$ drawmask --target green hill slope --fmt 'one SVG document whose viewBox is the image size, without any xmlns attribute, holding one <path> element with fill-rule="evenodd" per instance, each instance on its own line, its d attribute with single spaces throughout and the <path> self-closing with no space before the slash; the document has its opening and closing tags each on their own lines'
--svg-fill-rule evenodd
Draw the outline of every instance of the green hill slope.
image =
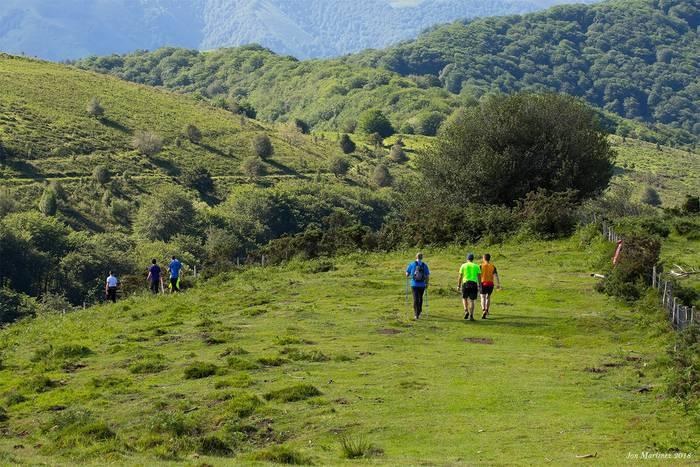
<svg viewBox="0 0 700 467">
<path fill-rule="evenodd" d="M 265 163 L 267 184 L 287 179 L 296 181 L 311 180 L 319 171 L 322 179 L 327 177 L 329 158 L 341 154 L 337 143 L 302 134 L 288 126 L 264 124 L 167 91 L 127 83 L 107 76 L 76 70 L 66 66 L 0 55 L 0 145 L 4 150 L 4 163 L 0 163 L 0 179 L 4 188 L 9 188 L 23 204 L 35 206 L 46 181 L 60 181 L 69 197 L 67 204 L 76 212 L 64 212 L 69 220 L 83 219 L 83 227 L 92 226 L 92 231 L 118 227 L 99 208 L 100 199 L 105 190 L 112 190 L 116 196 L 133 204 L 142 196 L 168 184 L 183 185 L 182 176 L 196 167 L 205 167 L 214 179 L 217 196 L 224 198 L 231 186 L 251 183 L 250 177 L 242 172 L 241 162 L 255 154 L 251 143 L 256 136 L 270 135 L 275 153 Z M 164 148 L 159 154 L 148 157 L 133 149 L 132 140 L 139 131 L 153 132 L 163 139 Z M 98 97 L 106 111 L 104 119 L 89 117 L 85 108 L 92 97 Z M 105 166 L 112 175 L 111 185 L 100 186 L 91 179 L 97 166 Z M 202 133 L 201 143 L 193 144 L 185 135 L 186 125 L 195 125 Z M 367 161 L 358 155 L 355 163 Z M 364 180 L 356 177 L 354 182 L 362 184 Z M 185 191 L 193 192 L 190 187 L 184 186 Z M 327 180 L 335 184 L 333 176 Z"/>
<path fill-rule="evenodd" d="M 411 253 L 384 255 L 355 255 L 336 260 L 331 272 L 323 263 L 293 263 L 283 268 L 254 269 L 229 274 L 180 295 L 152 298 L 144 297 L 65 315 L 46 315 L 0 330 L 0 403 L 2 407 L 0 455 L 1 463 L 40 462 L 63 465 L 85 462 L 150 465 L 176 460 L 213 465 L 250 464 L 255 460 L 314 462 L 323 465 L 351 463 L 342 453 L 339 439 L 367 440 L 362 451 L 377 464 L 573 464 L 578 456 L 593 455 L 601 465 L 623 465 L 629 453 L 696 453 L 698 425 L 664 392 L 668 376 L 665 352 L 672 336 L 660 314 L 641 313 L 592 291 L 593 259 L 613 246 L 573 240 L 503 245 L 493 251 L 505 289 L 494 296 L 492 319 L 471 323 L 462 321 L 461 304 L 452 289 L 463 250 L 426 251 L 433 275 L 426 320 L 409 322 L 402 271 Z"/>
</svg>

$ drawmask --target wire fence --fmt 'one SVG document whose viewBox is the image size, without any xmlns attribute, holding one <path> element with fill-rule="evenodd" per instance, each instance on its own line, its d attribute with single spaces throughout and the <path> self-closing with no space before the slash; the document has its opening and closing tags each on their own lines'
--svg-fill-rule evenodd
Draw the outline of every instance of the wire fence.
<svg viewBox="0 0 700 467">
<path fill-rule="evenodd" d="M 658 271 L 657 266 L 654 265 L 650 274 L 652 287 L 657 290 L 661 298 L 662 307 L 665 311 L 674 329 L 681 331 L 698 320 L 695 317 L 695 307 L 681 304 L 676 296 L 674 296 L 674 285 L 672 281 L 665 277 L 662 272 Z M 622 236 L 615 232 L 615 230 L 604 221 L 601 225 L 604 238 L 611 242 L 618 243 L 624 240 Z"/>
</svg>

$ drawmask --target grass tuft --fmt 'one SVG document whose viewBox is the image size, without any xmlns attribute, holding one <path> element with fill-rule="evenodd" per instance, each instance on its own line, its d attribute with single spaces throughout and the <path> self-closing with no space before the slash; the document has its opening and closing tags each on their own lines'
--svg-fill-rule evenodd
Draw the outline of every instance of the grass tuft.
<svg viewBox="0 0 700 467">
<path fill-rule="evenodd" d="M 227 404 L 227 412 L 240 418 L 246 418 L 253 414 L 257 408 L 264 404 L 263 402 L 257 395 L 249 393 L 242 393 L 234 396 Z"/>
<path fill-rule="evenodd" d="M 307 384 L 300 384 L 269 392 L 264 395 L 264 398 L 269 401 L 274 400 L 284 402 L 290 402 L 299 401 L 318 396 L 323 394 L 315 386 Z"/>
<path fill-rule="evenodd" d="M 7 413 L 6 409 L 0 406 L 0 422 L 4 422 L 8 420 L 9 418 L 9 416 L 7 414 Z"/>
<path fill-rule="evenodd" d="M 200 362 L 194 362 L 187 367 L 184 371 L 184 375 L 185 379 L 199 379 L 208 377 L 216 374 L 218 368 L 215 364 Z"/>
<path fill-rule="evenodd" d="M 5 402 L 7 406 L 11 406 L 19 404 L 28 400 L 27 399 L 23 394 L 15 391 L 12 391 L 12 392 L 8 394 L 5 400 Z"/>
<path fill-rule="evenodd" d="M 274 446 L 266 450 L 258 452 L 254 455 L 254 459 L 260 461 L 292 465 L 313 465 L 312 460 L 307 456 L 287 446 Z"/>
<path fill-rule="evenodd" d="M 318 350 L 304 351 L 299 349 L 293 348 L 285 348 L 280 352 L 285 355 L 290 359 L 294 361 L 322 362 L 330 360 L 330 358 Z"/>
<path fill-rule="evenodd" d="M 288 362 L 288 360 L 280 357 L 274 356 L 268 357 L 261 357 L 257 359 L 257 362 L 264 366 L 268 367 L 272 367 L 281 366 Z"/>
<path fill-rule="evenodd" d="M 382 453 L 382 450 L 373 445 L 363 436 L 358 436 L 342 435 L 339 441 L 342 453 L 342 457 L 349 459 L 368 458 L 373 457 Z"/>
<path fill-rule="evenodd" d="M 224 441 L 220 438 L 212 435 L 201 438 L 198 443 L 197 453 L 201 455 L 220 456 L 231 456 L 233 453 L 233 449 Z"/>
<path fill-rule="evenodd" d="M 26 381 L 24 385 L 24 388 L 31 392 L 40 393 L 46 392 L 58 386 L 58 382 L 55 381 L 46 376 L 42 375 L 40 376 L 36 376 Z"/>
<path fill-rule="evenodd" d="M 227 364 L 229 368 L 236 370 L 252 370 L 260 368 L 258 364 L 239 357 L 229 357 L 227 360 Z"/>
<path fill-rule="evenodd" d="M 74 344 L 69 344 L 56 347 L 49 345 L 36 350 L 31 360 L 33 362 L 48 362 L 58 360 L 72 359 L 85 357 L 93 354 L 92 350 L 85 346 Z"/>
<path fill-rule="evenodd" d="M 168 411 L 158 413 L 151 421 L 150 426 L 150 432 L 158 434 L 165 434 L 173 436 L 177 436 L 196 435 L 199 431 L 199 426 L 191 418 L 186 417 L 182 412 Z"/>
</svg>

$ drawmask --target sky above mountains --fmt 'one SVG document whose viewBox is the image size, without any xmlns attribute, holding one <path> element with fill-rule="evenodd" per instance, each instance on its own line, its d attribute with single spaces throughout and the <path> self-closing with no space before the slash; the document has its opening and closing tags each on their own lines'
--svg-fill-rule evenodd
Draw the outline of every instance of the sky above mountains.
<svg viewBox="0 0 700 467">
<path fill-rule="evenodd" d="M 565 0 L 188 0 L 1 0 L 0 5 L 0 51 L 29 55 L 51 60 L 73 59 L 91 55 L 103 55 L 169 46 L 207 49 L 258 43 L 278 53 L 292 55 L 298 58 L 311 58 L 337 56 L 368 48 L 379 48 L 414 37 L 429 26 L 464 18 L 529 12 L 559 3 L 572 3 Z"/>
</svg>

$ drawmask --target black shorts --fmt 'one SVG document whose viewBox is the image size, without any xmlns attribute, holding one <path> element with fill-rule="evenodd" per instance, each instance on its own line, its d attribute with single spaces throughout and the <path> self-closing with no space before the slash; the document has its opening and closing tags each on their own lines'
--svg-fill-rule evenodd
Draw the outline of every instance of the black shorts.
<svg viewBox="0 0 700 467">
<path fill-rule="evenodd" d="M 481 294 L 484 295 L 491 295 L 494 289 L 494 285 L 484 285 L 482 284 L 481 290 Z"/>
<path fill-rule="evenodd" d="M 462 297 L 465 299 L 476 300 L 478 293 L 478 287 L 477 283 L 472 281 L 467 281 L 469 282 L 464 283 L 462 287 Z"/>
</svg>

